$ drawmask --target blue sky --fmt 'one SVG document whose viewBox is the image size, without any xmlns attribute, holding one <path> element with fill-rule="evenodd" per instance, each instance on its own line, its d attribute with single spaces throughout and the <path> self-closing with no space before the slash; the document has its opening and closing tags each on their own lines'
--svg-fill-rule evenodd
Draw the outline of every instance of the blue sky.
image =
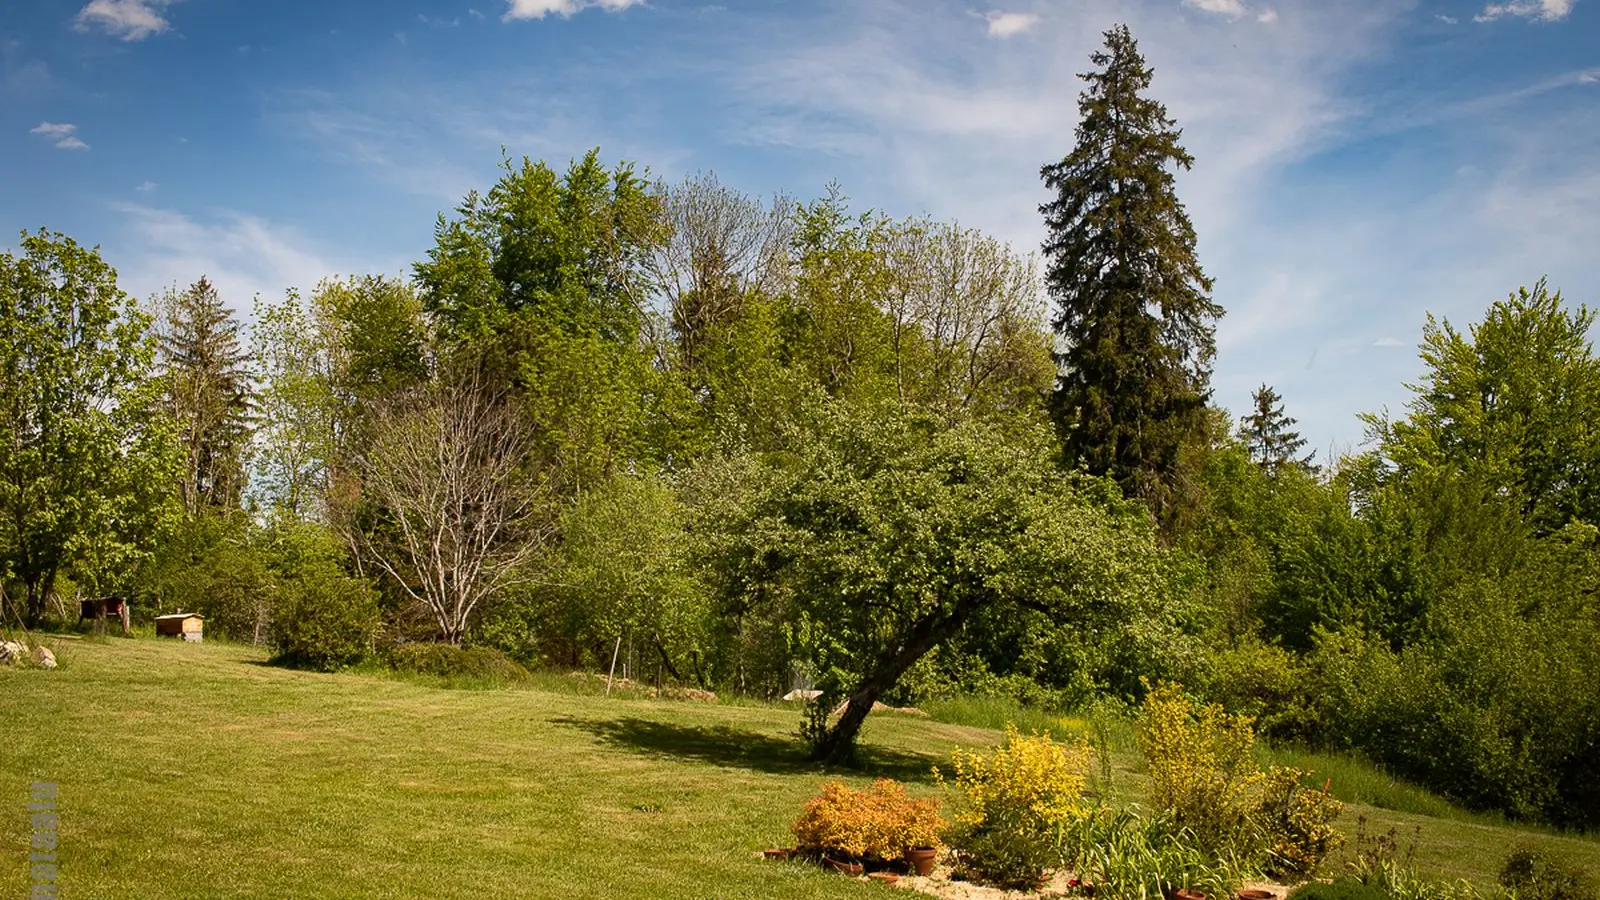
<svg viewBox="0 0 1600 900">
<path fill-rule="evenodd" d="M 632 158 L 669 181 L 706 169 L 746 192 L 814 197 L 835 178 L 859 207 L 961 220 L 1031 251 L 1041 240 L 1039 166 L 1071 148 L 1080 72 L 1107 26 L 1128 22 L 1157 73 L 1153 92 L 1179 121 L 1197 166 L 1178 180 L 1226 316 L 1218 326 L 1217 401 L 1240 413 L 1261 381 L 1275 384 L 1319 451 L 1354 447 L 1363 435 L 1356 413 L 1404 406 L 1426 311 L 1464 325 L 1513 288 L 1546 275 L 1570 300 L 1600 305 L 1600 0 L 1177 0 L 969 3 L 940 0 L 844 0 L 816 3 L 662 0 L 274 0 L 0 0 L 0 224 L 11 234 L 43 225 L 100 246 L 136 295 L 209 274 L 235 307 L 333 273 L 402 272 L 429 247 L 435 215 L 493 179 L 501 149 L 561 162 L 598 144 L 605 159 Z"/>
</svg>

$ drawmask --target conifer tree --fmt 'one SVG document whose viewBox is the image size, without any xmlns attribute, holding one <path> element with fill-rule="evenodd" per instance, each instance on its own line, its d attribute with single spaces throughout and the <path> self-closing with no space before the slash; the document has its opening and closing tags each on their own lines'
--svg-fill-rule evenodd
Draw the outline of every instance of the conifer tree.
<svg viewBox="0 0 1600 900">
<path fill-rule="evenodd" d="M 1080 120 L 1074 150 L 1059 162 L 1042 167 L 1042 177 L 1057 197 L 1040 208 L 1046 219 L 1047 286 L 1058 308 L 1052 324 L 1057 336 L 1058 382 L 1052 401 L 1069 463 L 1083 463 L 1091 473 L 1114 476 L 1127 495 L 1143 500 L 1160 521 L 1170 521 L 1180 487 L 1180 449 L 1186 441 L 1203 439 L 1215 321 L 1223 312 L 1210 296 L 1212 285 L 1196 258 L 1194 229 L 1175 193 L 1173 170 L 1191 168 L 1193 159 L 1179 143 L 1180 133 L 1162 104 L 1144 96 L 1152 77 L 1129 30 L 1120 24 L 1105 33 L 1105 47 L 1090 57 L 1097 70 L 1079 76 L 1088 84 L 1079 99 Z"/>
<path fill-rule="evenodd" d="M 1291 430 L 1298 420 L 1284 414 L 1282 397 L 1270 386 L 1264 383 L 1253 393 L 1254 411 L 1240 420 L 1240 436 L 1244 441 L 1252 459 L 1271 475 L 1276 475 L 1287 466 L 1296 465 L 1308 467 L 1315 452 L 1304 457 L 1297 456 L 1306 443 L 1297 431 Z"/>
<path fill-rule="evenodd" d="M 170 290 L 160 299 L 161 325 L 159 358 L 168 410 L 176 422 L 185 459 L 179 487 L 185 510 L 192 518 L 207 509 L 237 509 L 245 481 L 243 459 L 249 440 L 252 391 L 247 366 L 250 357 L 239 341 L 239 324 L 208 279 L 203 277 L 184 291 Z"/>
</svg>

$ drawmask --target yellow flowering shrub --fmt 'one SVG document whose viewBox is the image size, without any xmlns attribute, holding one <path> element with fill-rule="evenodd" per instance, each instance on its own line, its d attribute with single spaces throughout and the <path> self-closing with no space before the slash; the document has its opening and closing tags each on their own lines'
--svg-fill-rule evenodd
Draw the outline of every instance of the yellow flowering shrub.
<svg viewBox="0 0 1600 900">
<path fill-rule="evenodd" d="M 1281 877 L 1302 880 L 1315 875 L 1329 855 L 1344 845 L 1344 837 L 1332 824 L 1343 810 L 1343 804 L 1329 796 L 1326 786 L 1320 790 L 1306 787 L 1303 782 L 1309 774 L 1301 770 L 1275 766 L 1266 773 L 1255 815 L 1268 845 L 1268 869 Z"/>
<path fill-rule="evenodd" d="M 838 781 L 824 783 L 821 793 L 807 803 L 801 815 L 792 826 L 799 848 L 810 853 L 832 853 L 889 860 L 900 858 L 906 849 L 914 847 L 940 847 L 939 834 L 947 825 L 939 813 L 938 798 L 912 799 L 902 784 L 883 777 L 866 790 L 857 791 Z"/>
<path fill-rule="evenodd" d="M 1263 774 L 1253 755 L 1255 739 L 1250 718 L 1228 714 L 1219 704 L 1195 705 L 1176 685 L 1165 685 L 1148 693 L 1136 732 L 1148 769 L 1147 791 L 1152 806 L 1171 811 L 1179 824 L 1191 829 L 1203 849 L 1219 855 L 1259 860 L 1268 870 L 1283 876 L 1308 878 L 1344 839 L 1331 824 L 1343 807 L 1326 792 L 1303 787 L 1304 772 L 1276 767 Z"/>
<path fill-rule="evenodd" d="M 952 754 L 952 779 L 962 801 L 949 837 L 957 853 L 957 866 L 968 877 L 1005 887 L 1031 887 L 1042 880 L 1046 870 L 1058 862 L 1057 837 L 1061 828 L 1083 813 L 1082 794 L 1086 781 L 1090 752 L 1086 742 L 1060 743 L 1047 734 L 1021 735 L 1014 726 L 1008 726 L 1006 743 L 989 754 L 958 750 Z"/>
</svg>

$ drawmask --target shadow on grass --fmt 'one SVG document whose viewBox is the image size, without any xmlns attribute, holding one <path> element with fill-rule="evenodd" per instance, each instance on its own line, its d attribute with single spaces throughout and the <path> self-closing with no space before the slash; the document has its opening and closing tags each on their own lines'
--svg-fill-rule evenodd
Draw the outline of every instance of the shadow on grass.
<svg viewBox="0 0 1600 900">
<path fill-rule="evenodd" d="M 932 782 L 931 767 L 940 761 L 934 757 L 868 745 L 858 746 L 858 764 L 849 770 L 825 766 L 809 759 L 804 744 L 796 738 L 780 737 L 728 726 L 696 726 L 672 724 L 631 717 L 601 720 L 559 716 L 548 721 L 586 731 L 604 742 L 644 755 L 679 758 L 728 767 L 738 767 L 774 774 L 824 773 L 829 771 L 887 777 L 910 782 Z"/>
</svg>

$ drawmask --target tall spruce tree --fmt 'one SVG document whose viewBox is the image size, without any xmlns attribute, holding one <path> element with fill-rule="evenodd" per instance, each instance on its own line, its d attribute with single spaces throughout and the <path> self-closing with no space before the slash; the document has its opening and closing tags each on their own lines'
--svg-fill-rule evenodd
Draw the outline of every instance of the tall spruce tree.
<svg viewBox="0 0 1600 900">
<path fill-rule="evenodd" d="M 1180 449 L 1186 441 L 1202 439 L 1216 321 L 1223 311 L 1210 297 L 1212 285 L 1196 258 L 1194 229 L 1175 193 L 1173 169 L 1190 169 L 1194 160 L 1179 143 L 1180 133 L 1161 103 L 1143 96 L 1153 77 L 1126 25 L 1105 32 L 1105 47 L 1090 57 L 1097 70 L 1079 76 L 1088 84 L 1079 99 L 1080 120 L 1073 151 L 1059 162 L 1042 167 L 1042 177 L 1057 197 L 1040 208 L 1046 219 L 1047 286 L 1058 309 L 1054 322 L 1058 379 L 1052 402 L 1070 463 L 1082 462 L 1092 473 L 1114 476 L 1126 494 L 1144 501 L 1160 521 L 1169 522 L 1180 487 Z"/>
<path fill-rule="evenodd" d="M 1240 436 L 1244 441 L 1252 459 L 1272 476 L 1289 466 L 1302 466 L 1310 468 L 1314 452 L 1304 457 L 1298 455 L 1307 442 L 1293 428 L 1297 420 L 1284 414 L 1282 397 L 1270 386 L 1264 383 L 1253 393 L 1254 411 L 1240 420 Z"/>
<path fill-rule="evenodd" d="M 159 358 L 168 410 L 177 424 L 185 462 L 179 488 L 186 512 L 193 518 L 205 510 L 238 508 L 244 485 L 243 457 L 249 441 L 252 388 L 248 371 L 249 355 L 239 341 L 239 324 L 208 279 L 203 277 L 183 291 L 170 290 L 160 299 L 161 327 Z"/>
</svg>

